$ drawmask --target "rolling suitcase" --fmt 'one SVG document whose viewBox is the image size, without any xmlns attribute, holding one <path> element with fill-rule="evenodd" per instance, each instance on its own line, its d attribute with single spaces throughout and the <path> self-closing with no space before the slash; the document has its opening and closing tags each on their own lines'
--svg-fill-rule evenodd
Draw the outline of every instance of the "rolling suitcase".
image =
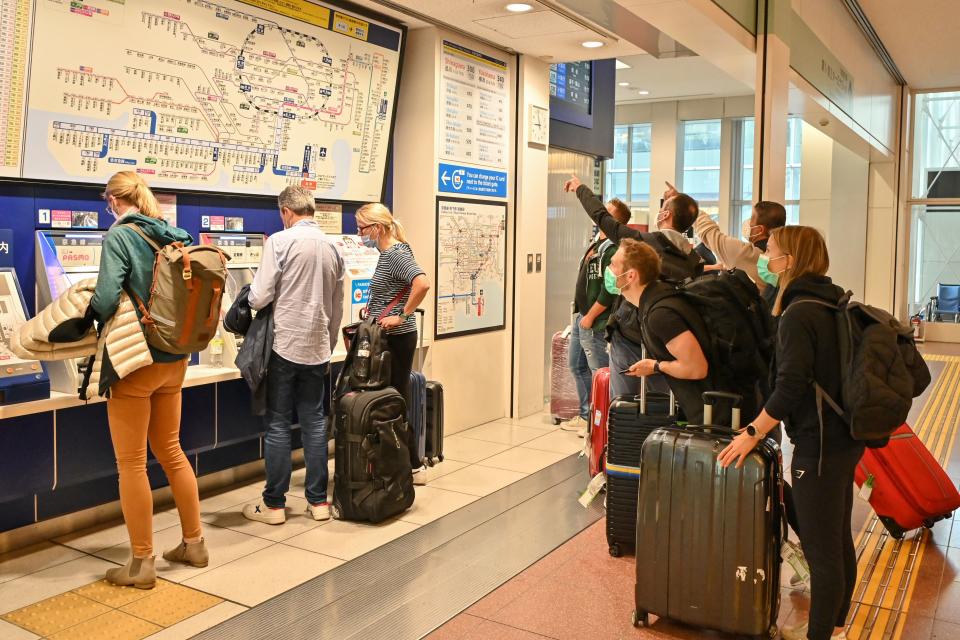
<svg viewBox="0 0 960 640">
<path fill-rule="evenodd" d="M 610 556 L 616 557 L 633 552 L 636 544 L 637 500 L 642 446 L 650 433 L 659 428 L 672 425 L 676 421 L 675 400 L 672 394 L 664 394 L 648 391 L 646 379 L 642 379 L 639 398 L 617 398 L 611 404 L 608 418 L 606 468 L 607 483 L 606 510 L 606 533 Z"/>
<path fill-rule="evenodd" d="M 406 443 L 408 435 L 407 411 L 404 399 L 392 386 L 379 390 L 351 391 L 337 399 L 334 419 L 335 441 L 335 461 L 334 488 L 331 512 L 335 519 L 380 522 L 404 511 L 412 505 L 415 497 L 410 457 Z"/>
<path fill-rule="evenodd" d="M 428 465 L 432 466 L 435 462 L 442 462 L 444 458 L 443 451 L 444 421 L 444 400 L 442 384 L 436 381 L 426 381 L 426 427 L 425 450 L 425 459 Z"/>
<path fill-rule="evenodd" d="M 610 371 L 608 367 L 604 367 L 595 372 L 592 385 L 590 423 L 587 443 L 588 449 L 589 471 L 591 478 L 605 470 L 605 460 L 607 444 L 607 421 L 610 404 Z"/>
<path fill-rule="evenodd" d="M 633 623 L 648 626 L 650 613 L 697 627 L 758 638 L 776 638 L 776 622 L 779 608 L 781 548 L 786 526 L 782 497 L 782 465 L 779 447 L 769 438 L 764 439 L 739 469 L 732 465 L 724 469 L 716 462 L 719 454 L 736 432 L 726 427 L 711 427 L 713 402 L 718 399 L 734 402 L 732 425 L 739 426 L 739 404 L 731 394 L 705 393 L 704 425 L 657 429 L 643 444 L 637 514 L 636 603 Z"/>
<path fill-rule="evenodd" d="M 421 319 L 421 328 L 419 332 L 418 363 L 417 369 L 411 372 L 410 385 L 410 403 L 408 409 L 408 421 L 416 443 L 416 455 L 421 464 L 417 467 L 425 465 L 426 457 L 427 390 L 427 382 L 425 376 L 422 372 L 423 366 L 423 324 L 424 312 L 418 308 L 417 313 Z"/>
<path fill-rule="evenodd" d="M 568 364 L 568 357 L 571 329 L 568 325 L 563 331 L 555 333 L 552 338 L 551 349 L 550 404 L 552 416 L 555 424 L 574 418 L 579 414 L 580 404 L 574 380 Z"/>
<path fill-rule="evenodd" d="M 866 449 L 856 470 L 855 479 L 858 486 L 869 485 L 863 492 L 869 493 L 869 502 L 886 528 L 894 538 L 901 539 L 906 532 L 924 526 L 930 528 L 939 520 L 949 518 L 953 511 L 960 508 L 960 494 L 950 478 L 924 444 L 908 425 L 904 424 L 896 430 L 884 448 Z"/>
</svg>

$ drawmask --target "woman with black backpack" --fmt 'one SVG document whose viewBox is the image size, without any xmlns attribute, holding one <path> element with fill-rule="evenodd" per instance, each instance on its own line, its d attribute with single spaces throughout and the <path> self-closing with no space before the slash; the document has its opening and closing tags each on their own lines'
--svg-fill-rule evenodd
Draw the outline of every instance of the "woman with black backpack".
<svg viewBox="0 0 960 640">
<path fill-rule="evenodd" d="M 841 398 L 841 372 L 836 312 L 823 304 L 836 305 L 845 293 L 828 278 L 829 258 L 825 240 L 815 228 L 790 225 L 773 231 L 766 251 L 758 263 L 759 276 L 769 285 L 779 289 L 772 313 L 780 318 L 777 336 L 774 389 L 760 414 L 719 455 L 723 467 L 735 462 L 739 467 L 762 439 L 782 421 L 794 446 L 791 475 L 801 545 L 811 570 L 811 603 L 808 623 L 781 632 L 785 640 L 845 638 L 845 625 L 857 577 L 857 562 L 851 527 L 854 472 L 865 446 L 852 438 L 848 427 L 840 416 L 829 409 L 822 411 L 822 428 L 818 410 L 814 380 L 832 397 Z"/>
</svg>

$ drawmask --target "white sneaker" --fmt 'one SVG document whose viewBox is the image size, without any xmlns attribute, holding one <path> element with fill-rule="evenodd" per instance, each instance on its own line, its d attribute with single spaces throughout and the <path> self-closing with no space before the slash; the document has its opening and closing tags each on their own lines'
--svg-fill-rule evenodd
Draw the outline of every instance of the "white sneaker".
<svg viewBox="0 0 960 640">
<path fill-rule="evenodd" d="M 561 423 L 560 428 L 565 431 L 572 432 L 578 432 L 586 429 L 587 421 L 581 417 L 578 416 L 565 422 Z"/>
<path fill-rule="evenodd" d="M 802 623 L 804 624 L 789 628 L 785 628 L 781 630 L 781 637 L 785 640 L 807 640 L 808 636 L 808 623 Z M 848 640 L 845 631 L 839 634 L 831 636 L 831 640 Z"/>
<path fill-rule="evenodd" d="M 413 470 L 413 484 L 416 486 L 425 486 L 427 483 L 427 471 L 426 467 L 421 467 Z"/>
<path fill-rule="evenodd" d="M 808 630 L 808 623 L 804 623 L 793 627 L 783 628 L 781 631 L 781 636 L 783 640 L 807 640 Z"/>
<path fill-rule="evenodd" d="M 330 502 L 324 502 L 317 504 L 308 504 L 306 512 L 307 514 L 317 521 L 325 521 L 331 519 Z"/>
<path fill-rule="evenodd" d="M 285 524 L 285 508 L 274 509 L 267 506 L 261 500 L 255 503 L 244 505 L 242 512 L 247 519 L 273 525 Z"/>
</svg>

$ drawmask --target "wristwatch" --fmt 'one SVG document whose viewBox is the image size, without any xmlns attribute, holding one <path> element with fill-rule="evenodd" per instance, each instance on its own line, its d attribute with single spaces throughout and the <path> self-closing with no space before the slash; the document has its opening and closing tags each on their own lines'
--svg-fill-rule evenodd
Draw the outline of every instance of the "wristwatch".
<svg viewBox="0 0 960 640">
<path fill-rule="evenodd" d="M 412 317 L 415 314 L 411 313 L 409 314 L 401 312 L 400 317 L 402 321 L 405 321 Z"/>
<path fill-rule="evenodd" d="M 765 437 L 765 435 L 760 433 L 753 424 L 749 424 L 745 429 L 746 433 L 751 437 L 761 439 Z"/>
<path fill-rule="evenodd" d="M 654 365 L 653 368 L 654 373 L 658 374 L 662 373 L 661 368 L 661 364 L 659 360 L 657 360 Z"/>
</svg>

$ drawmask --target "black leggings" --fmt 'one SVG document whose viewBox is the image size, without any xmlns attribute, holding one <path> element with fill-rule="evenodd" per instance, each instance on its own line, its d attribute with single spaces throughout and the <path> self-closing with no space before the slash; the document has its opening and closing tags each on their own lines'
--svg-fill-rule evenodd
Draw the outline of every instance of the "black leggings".
<svg viewBox="0 0 960 640">
<path fill-rule="evenodd" d="M 417 331 L 398 334 L 387 334 L 387 345 L 391 355 L 391 384 L 404 398 L 408 407 L 411 401 L 410 392 L 410 379 L 412 370 L 413 360 L 417 346 Z M 410 452 L 411 463 L 414 469 L 421 467 L 423 463 L 419 460 L 417 442 L 414 431 L 410 428 L 409 432 L 408 445 Z"/>
<path fill-rule="evenodd" d="M 800 527 L 798 532 L 803 552 L 811 569 L 811 598 L 808 635 L 809 640 L 829 640 L 835 627 L 844 626 L 857 580 L 857 561 L 851 524 L 854 473 L 863 451 L 861 446 L 824 457 L 821 472 L 818 476 L 818 458 L 794 457 L 792 466 L 793 499 Z"/>
</svg>

